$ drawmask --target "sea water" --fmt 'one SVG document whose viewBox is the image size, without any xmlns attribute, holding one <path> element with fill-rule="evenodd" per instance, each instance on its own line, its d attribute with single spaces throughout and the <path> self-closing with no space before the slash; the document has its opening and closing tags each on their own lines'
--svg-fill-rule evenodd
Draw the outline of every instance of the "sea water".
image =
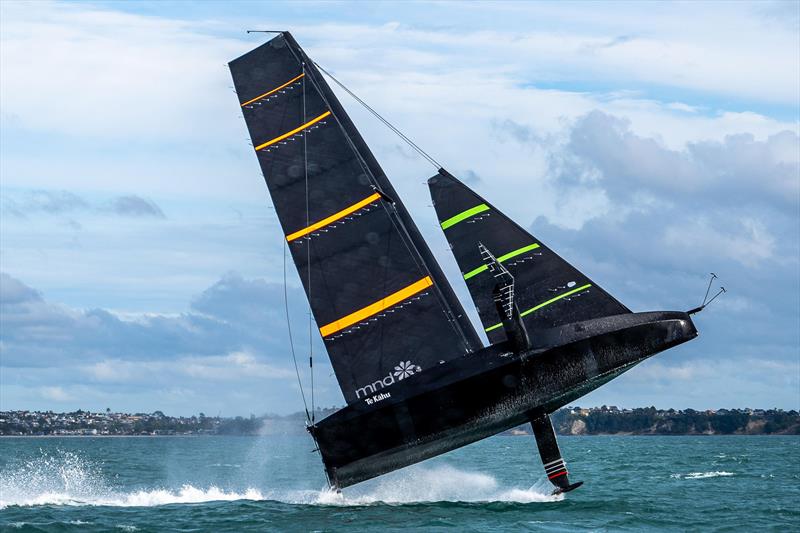
<svg viewBox="0 0 800 533">
<path fill-rule="evenodd" d="M 308 436 L 268 436 L 260 437 L 130 437 L 0 438 L 0 528 L 4 531 L 260 531 L 464 531 L 775 530 L 800 530 L 800 436 L 616 437 L 560 437 L 561 448 L 570 470 L 570 481 L 584 481 L 586 485 L 569 494 L 553 496 L 542 470 L 532 436 L 494 437 L 431 460 L 344 490 L 340 495 L 326 489 L 320 461 Z"/>
</svg>

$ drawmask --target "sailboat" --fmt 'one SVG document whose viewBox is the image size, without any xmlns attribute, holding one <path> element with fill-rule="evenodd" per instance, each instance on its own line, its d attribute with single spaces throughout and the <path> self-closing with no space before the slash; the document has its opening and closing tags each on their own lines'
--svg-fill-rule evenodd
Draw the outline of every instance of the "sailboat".
<svg viewBox="0 0 800 533">
<path fill-rule="evenodd" d="M 549 415 L 626 371 L 650 356 L 695 338 L 698 334 L 688 311 L 633 312 L 521 226 L 441 167 L 428 182 L 436 214 L 471 296 L 489 344 L 485 346 L 406 207 L 314 61 L 310 59 L 289 32 L 278 32 L 274 38 L 229 63 L 241 110 L 288 247 L 301 278 L 317 330 L 322 339 L 347 405 L 322 420 L 310 419 L 307 427 L 318 448 L 330 486 L 340 489 L 444 453 L 526 423 L 531 424 L 544 470 L 556 493 L 570 491 L 582 483 L 571 483 Z"/>
</svg>

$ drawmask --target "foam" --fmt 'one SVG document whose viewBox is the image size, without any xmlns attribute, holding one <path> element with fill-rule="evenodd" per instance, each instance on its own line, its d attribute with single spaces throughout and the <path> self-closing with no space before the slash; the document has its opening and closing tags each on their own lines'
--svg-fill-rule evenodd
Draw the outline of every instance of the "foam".
<svg viewBox="0 0 800 533">
<path fill-rule="evenodd" d="M 507 502 L 528 503 L 562 501 L 565 495 L 552 495 L 552 488 L 539 483 L 527 489 L 502 487 L 495 477 L 486 474 L 466 471 L 449 466 L 442 466 L 431 468 L 416 466 L 388 475 L 372 482 L 346 489 L 341 493 L 325 489 L 315 493 L 307 493 L 306 498 L 292 503 L 308 503 L 326 505 L 367 505 L 379 503 L 396 504 L 404 504 L 448 501 L 459 502 Z"/>
<path fill-rule="evenodd" d="M 292 504 L 316 505 L 357 506 L 377 504 L 403 504 L 446 501 L 461 502 L 508 502 L 527 503 L 561 501 L 564 495 L 551 495 L 551 489 L 545 480 L 528 489 L 504 487 L 492 476 L 483 473 L 471 472 L 448 466 L 429 467 L 418 465 L 345 490 L 341 494 L 326 488 L 318 490 L 269 490 L 252 487 L 228 490 L 213 485 L 202 487 L 185 484 L 176 489 L 157 487 L 126 492 L 110 487 L 102 470 L 73 453 L 58 451 L 51 455 L 45 455 L 0 473 L 0 507 L 52 505 L 146 507 L 179 504 L 192 504 L 216 501 L 269 500 Z"/>
<path fill-rule="evenodd" d="M 711 472 L 696 472 L 685 474 L 671 474 L 670 477 L 676 479 L 703 479 L 719 477 L 728 477 L 736 475 L 730 472 L 720 471 L 713 471 Z"/>
<path fill-rule="evenodd" d="M 685 479 L 701 479 L 719 477 L 726 477 L 733 476 L 734 473 L 722 471 L 715 471 L 711 472 L 697 472 L 686 474 Z"/>
</svg>

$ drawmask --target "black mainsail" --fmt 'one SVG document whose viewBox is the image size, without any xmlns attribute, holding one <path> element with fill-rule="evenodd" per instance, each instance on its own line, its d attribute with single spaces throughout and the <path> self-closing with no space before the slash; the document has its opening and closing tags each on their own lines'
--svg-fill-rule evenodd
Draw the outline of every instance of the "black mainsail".
<svg viewBox="0 0 800 533">
<path fill-rule="evenodd" d="M 386 176 L 323 77 L 289 33 L 284 33 L 229 63 L 242 111 L 269 191 L 345 399 L 350 403 L 392 382 L 480 348 L 481 343 L 435 259 Z"/>
<path fill-rule="evenodd" d="M 373 155 L 318 70 L 287 31 L 230 63 L 239 102 L 266 182 L 314 316 L 348 405 L 322 420 L 310 419 L 308 429 L 317 444 L 330 484 L 338 489 L 413 464 L 528 422 L 532 427 L 545 473 L 557 492 L 568 492 L 581 484 L 570 482 L 548 414 L 609 381 L 654 354 L 694 338 L 698 334 L 688 313 L 673 311 L 633 313 L 595 283 L 441 168 L 429 182 L 437 213 L 492 345 L 484 348 L 434 257 Z"/>
</svg>

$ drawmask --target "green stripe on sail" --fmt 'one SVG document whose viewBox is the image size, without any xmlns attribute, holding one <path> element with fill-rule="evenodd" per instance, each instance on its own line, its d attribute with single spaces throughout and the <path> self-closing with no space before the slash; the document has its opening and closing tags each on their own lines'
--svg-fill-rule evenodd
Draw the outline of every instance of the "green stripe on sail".
<svg viewBox="0 0 800 533">
<path fill-rule="evenodd" d="M 489 207 L 485 204 L 481 204 L 464 211 L 440 223 L 443 230 L 448 228 L 470 217 L 482 212 L 489 210 Z"/>
<path fill-rule="evenodd" d="M 481 265 L 481 266 L 476 268 L 469 272 L 463 275 L 465 281 L 476 275 L 488 269 L 489 268 L 485 265 Z"/>
<path fill-rule="evenodd" d="M 569 296 L 589 288 L 592 284 L 587 284 L 561 294 L 544 302 L 537 305 L 532 308 L 520 313 L 520 316 L 526 316 L 544 307 L 561 299 Z"/>
<path fill-rule="evenodd" d="M 532 244 L 510 252 L 497 258 L 500 263 L 529 251 L 539 248 L 540 245 L 537 243 Z"/>
<path fill-rule="evenodd" d="M 546 306 L 559 300 L 591 287 L 591 284 L 586 284 L 554 297 L 531 308 L 521 313 L 520 316 L 523 317 L 528 315 Z M 502 322 L 485 329 L 486 333 L 502 326 Z"/>
<path fill-rule="evenodd" d="M 503 262 L 507 260 L 532 250 L 539 248 L 540 245 L 536 243 L 517 249 L 497 258 L 498 262 Z M 467 273 L 463 276 L 465 280 L 467 280 L 484 271 L 488 269 L 487 265 L 483 265 L 476 268 Z"/>
</svg>

